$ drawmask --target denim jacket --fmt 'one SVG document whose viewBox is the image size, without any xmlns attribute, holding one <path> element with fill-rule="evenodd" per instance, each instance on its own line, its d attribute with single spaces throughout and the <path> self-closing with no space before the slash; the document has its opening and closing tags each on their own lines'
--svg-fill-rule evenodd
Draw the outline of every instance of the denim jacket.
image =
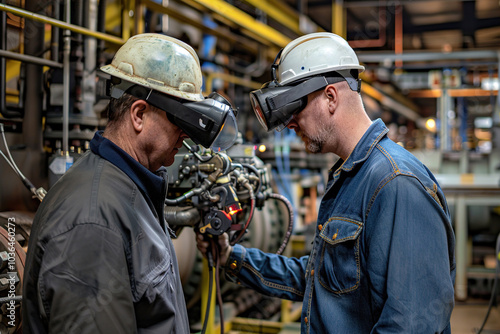
<svg viewBox="0 0 500 334">
<path fill-rule="evenodd" d="M 257 249 L 248 249 L 236 244 L 227 264 L 226 277 L 268 295 L 303 302 L 301 320 L 301 333 L 450 333 L 450 318 L 454 303 L 455 260 L 454 255 L 454 236 L 446 200 L 436 180 L 429 170 L 411 154 L 386 136 L 388 130 L 381 120 L 375 120 L 345 162 L 340 159 L 330 171 L 327 189 L 321 201 L 313 247 L 310 255 L 299 258 L 292 258 L 264 253 Z"/>
</svg>

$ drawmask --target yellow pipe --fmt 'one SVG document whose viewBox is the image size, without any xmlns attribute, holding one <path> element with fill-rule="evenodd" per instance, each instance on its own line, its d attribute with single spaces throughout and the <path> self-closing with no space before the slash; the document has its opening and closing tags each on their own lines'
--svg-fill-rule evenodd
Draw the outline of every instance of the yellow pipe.
<svg viewBox="0 0 500 334">
<path fill-rule="evenodd" d="M 203 5 L 208 9 L 228 19 L 242 27 L 268 40 L 281 47 L 283 47 L 291 41 L 291 39 L 265 24 L 256 20 L 249 15 L 226 2 L 221 0 L 193 0 L 196 2 Z"/>
<path fill-rule="evenodd" d="M 257 82 L 246 79 L 241 78 L 236 76 L 225 73 L 219 72 L 212 72 L 208 73 L 203 73 L 206 75 L 205 88 L 205 94 L 207 95 L 212 92 L 212 81 L 216 78 L 220 78 L 225 81 L 233 83 L 254 89 L 258 89 L 262 87 L 262 84 Z"/>
<path fill-rule="evenodd" d="M 121 24 L 121 7 L 119 3 L 115 2 L 106 5 L 105 16 L 105 29 L 108 31 L 112 31 L 118 26 Z"/>
<path fill-rule="evenodd" d="M 343 6 L 343 0 L 334 0 L 332 4 L 332 32 L 344 38 L 345 40 L 346 36 L 345 12 L 345 10 Z"/>
<path fill-rule="evenodd" d="M 123 0 L 122 21 L 122 39 L 127 41 L 130 37 L 130 17 L 129 13 L 130 9 L 128 0 Z"/>
<path fill-rule="evenodd" d="M 361 92 L 362 92 L 375 99 L 379 101 L 382 101 L 384 96 L 380 92 L 370 85 L 364 82 L 363 82 L 361 86 Z"/>
<path fill-rule="evenodd" d="M 267 1 L 257 0 L 244 0 L 256 8 L 260 9 L 272 18 L 298 34 L 302 34 L 299 25 L 299 20 L 298 15 L 295 17 L 288 15 L 272 4 Z"/>
<path fill-rule="evenodd" d="M 140 34 L 144 33 L 145 29 L 144 15 L 141 14 L 144 12 L 145 7 L 141 2 L 141 0 L 136 0 L 135 7 L 135 34 Z"/>
<path fill-rule="evenodd" d="M 210 273 L 208 267 L 208 260 L 205 258 L 203 258 L 202 265 L 203 266 L 202 273 L 202 281 L 201 310 L 202 308 L 201 324 L 203 325 L 206 317 L 207 305 L 208 298 L 209 294 L 209 287 Z M 215 313 L 215 309 L 216 303 L 215 301 L 216 297 L 215 271 L 212 271 L 212 280 L 213 284 L 210 304 L 208 308 L 209 310 L 206 333 L 214 333 Z"/>
<path fill-rule="evenodd" d="M 125 40 L 117 37 L 99 32 L 94 31 L 75 25 L 66 23 L 62 21 L 58 20 L 42 15 L 31 12 L 15 7 L 3 4 L 0 4 L 0 10 L 4 11 L 39 22 L 46 23 L 60 28 L 67 29 L 76 33 L 77 33 L 97 38 L 111 43 L 118 44 L 123 44 Z"/>
</svg>

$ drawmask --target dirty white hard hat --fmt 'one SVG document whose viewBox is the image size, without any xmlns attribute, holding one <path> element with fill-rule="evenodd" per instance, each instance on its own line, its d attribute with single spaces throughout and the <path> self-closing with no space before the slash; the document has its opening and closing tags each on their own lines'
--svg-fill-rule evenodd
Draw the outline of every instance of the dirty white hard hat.
<svg viewBox="0 0 500 334">
<path fill-rule="evenodd" d="M 306 77 L 328 72 L 346 70 L 358 70 L 358 73 L 363 71 L 364 67 L 360 65 L 357 57 L 354 51 L 349 45 L 346 40 L 336 34 L 324 32 L 313 33 L 302 36 L 292 41 L 282 50 L 276 76 L 280 85 L 286 85 Z"/>
<path fill-rule="evenodd" d="M 200 101 L 204 99 L 202 92 L 202 74 L 199 59 L 193 48 L 180 40 L 161 34 L 148 33 L 133 36 L 117 51 L 110 65 L 102 66 L 101 70 L 115 77 L 167 94 L 191 101 Z"/>
</svg>

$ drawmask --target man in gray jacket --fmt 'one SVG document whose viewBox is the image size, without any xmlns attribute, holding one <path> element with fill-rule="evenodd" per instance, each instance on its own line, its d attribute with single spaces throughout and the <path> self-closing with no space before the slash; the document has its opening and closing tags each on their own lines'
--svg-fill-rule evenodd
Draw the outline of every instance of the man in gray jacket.
<svg viewBox="0 0 500 334">
<path fill-rule="evenodd" d="M 167 188 L 167 173 L 164 167 L 173 163 L 175 154 L 185 138 L 189 137 L 196 143 L 208 147 L 216 142 L 228 114 L 233 112 L 229 106 L 212 99 L 206 99 L 201 95 L 202 75 L 198 58 L 192 48 L 179 40 L 159 34 L 143 34 L 132 37 L 118 50 L 111 64 L 102 68 L 111 78 L 109 121 L 105 131 L 96 133 L 90 144 L 90 148 L 49 191 L 36 214 L 29 243 L 23 295 L 23 333 L 189 333 L 189 324 L 174 250 L 171 239 L 172 233 L 164 219 L 164 204 Z"/>
</svg>

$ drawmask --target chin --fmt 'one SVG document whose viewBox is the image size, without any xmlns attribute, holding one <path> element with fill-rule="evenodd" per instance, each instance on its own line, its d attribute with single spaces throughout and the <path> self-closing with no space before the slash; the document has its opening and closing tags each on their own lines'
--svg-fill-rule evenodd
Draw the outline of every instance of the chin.
<svg viewBox="0 0 500 334">
<path fill-rule="evenodd" d="M 173 164 L 174 160 L 174 156 L 172 156 L 168 158 L 163 162 L 163 166 L 167 167 Z"/>
</svg>

